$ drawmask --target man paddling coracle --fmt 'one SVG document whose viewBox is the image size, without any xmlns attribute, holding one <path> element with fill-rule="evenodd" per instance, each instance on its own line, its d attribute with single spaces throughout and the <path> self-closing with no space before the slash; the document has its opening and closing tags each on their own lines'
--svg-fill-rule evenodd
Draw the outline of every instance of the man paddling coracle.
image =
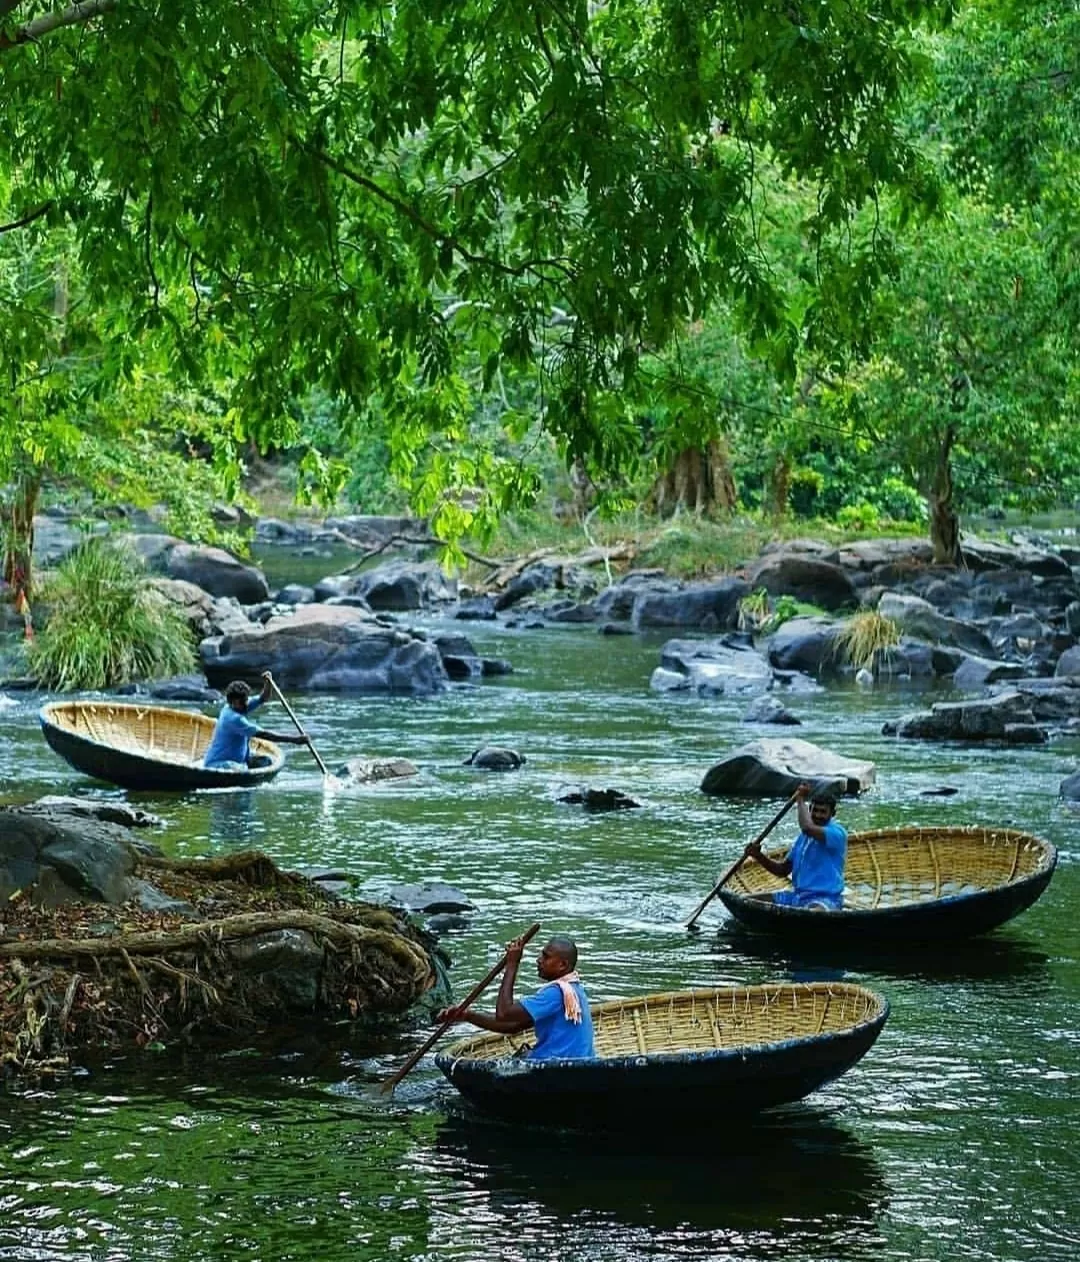
<svg viewBox="0 0 1080 1262">
<path fill-rule="evenodd" d="M 280 734 L 261 729 L 247 716 L 254 710 L 268 701 L 273 693 L 270 671 L 262 672 L 263 685 L 260 694 L 252 700 L 250 687 L 243 681 L 233 681 L 226 688 L 225 701 L 202 764 L 209 769 L 236 766 L 255 768 L 268 765 L 273 761 L 268 755 L 251 755 L 250 742 L 253 737 L 280 743 L 302 745 L 311 743 L 306 735 Z"/>
<path fill-rule="evenodd" d="M 446 1008 L 436 1015 L 436 1022 L 469 1022 L 488 1032 L 510 1035 L 535 1028 L 537 1044 L 525 1055 L 532 1060 L 592 1057 L 594 1053 L 593 1027 L 588 997 L 576 971 L 577 949 L 572 939 L 562 935 L 552 937 L 541 950 L 536 962 L 537 973 L 544 983 L 535 994 L 518 1001 L 514 999 L 515 982 L 524 947 L 520 938 L 508 944 L 506 952 L 506 967 L 501 981 L 495 1013 L 491 1015 L 457 1007 Z"/>
<path fill-rule="evenodd" d="M 827 791 L 811 792 L 811 786 L 803 783 L 796 790 L 797 807 L 800 832 L 784 860 L 773 859 L 763 853 L 759 840 L 746 846 L 745 855 L 759 863 L 774 875 L 792 880 L 792 889 L 777 892 L 771 896 L 773 902 L 796 907 L 840 910 L 842 903 L 847 842 L 847 832 L 834 818 L 837 805 L 836 798 Z"/>
</svg>

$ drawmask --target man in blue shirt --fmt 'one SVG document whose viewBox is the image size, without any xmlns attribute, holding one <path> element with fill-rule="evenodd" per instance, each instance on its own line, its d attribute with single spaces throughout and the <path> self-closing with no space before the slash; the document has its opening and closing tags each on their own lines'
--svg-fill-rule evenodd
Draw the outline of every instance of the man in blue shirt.
<svg viewBox="0 0 1080 1262">
<path fill-rule="evenodd" d="M 809 784 L 800 784 L 796 792 L 800 832 L 784 860 L 774 860 L 763 853 L 759 842 L 748 845 L 744 853 L 775 875 L 792 879 L 792 889 L 776 892 L 771 900 L 786 905 L 838 911 L 842 906 L 847 840 L 847 832 L 834 818 L 837 802 L 828 792 L 813 792 L 808 805 L 807 796 L 812 792 Z"/>
<path fill-rule="evenodd" d="M 259 695 L 251 700 L 251 688 L 243 681 L 231 681 L 225 692 L 226 703 L 221 712 L 202 763 L 208 769 L 234 765 L 256 767 L 269 764 L 271 760 L 267 755 L 250 755 L 250 742 L 253 736 L 279 743 L 294 744 L 309 744 L 308 736 L 298 734 L 277 734 L 261 729 L 247 715 L 270 699 L 272 688 L 270 672 L 263 672 L 263 686 Z"/>
<path fill-rule="evenodd" d="M 524 945 L 519 938 L 508 945 L 506 966 L 501 982 L 494 1016 L 454 1007 L 443 1010 L 435 1016 L 438 1022 L 465 1021 L 493 1033 L 514 1034 L 533 1028 L 536 1034 L 536 1044 L 526 1055 L 531 1060 L 592 1057 L 595 1053 L 592 1022 L 588 998 L 576 970 L 577 950 L 573 940 L 564 936 L 554 936 L 542 949 L 536 963 L 537 973 L 545 984 L 533 995 L 518 1002 L 514 1000 L 514 987 Z"/>
</svg>

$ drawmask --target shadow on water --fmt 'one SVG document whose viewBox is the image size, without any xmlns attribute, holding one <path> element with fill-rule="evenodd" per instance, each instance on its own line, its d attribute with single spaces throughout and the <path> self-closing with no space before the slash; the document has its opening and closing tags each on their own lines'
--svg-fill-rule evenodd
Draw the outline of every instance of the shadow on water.
<svg viewBox="0 0 1080 1262">
<path fill-rule="evenodd" d="M 744 1126 L 688 1126 L 668 1136 L 643 1133 L 623 1135 L 544 1132 L 481 1121 L 460 1105 L 452 1109 L 435 1133 L 432 1158 L 442 1169 L 511 1209 L 515 1202 L 539 1201 L 560 1217 L 570 1219 L 584 1213 L 601 1214 L 627 1226 L 713 1230 L 719 1226 L 774 1230 L 787 1218 L 800 1231 L 808 1222 L 874 1220 L 888 1202 L 888 1187 L 872 1150 L 821 1110 L 800 1105 Z"/>
<path fill-rule="evenodd" d="M 731 920 L 720 927 L 712 947 L 722 957 L 745 956 L 780 970 L 793 981 L 843 980 L 850 974 L 876 973 L 930 982 L 1032 981 L 1048 976 L 1049 955 L 1019 938 L 988 936 L 934 943 L 912 943 L 897 947 L 881 944 L 849 945 L 801 943 L 797 946 L 747 930 Z"/>
</svg>

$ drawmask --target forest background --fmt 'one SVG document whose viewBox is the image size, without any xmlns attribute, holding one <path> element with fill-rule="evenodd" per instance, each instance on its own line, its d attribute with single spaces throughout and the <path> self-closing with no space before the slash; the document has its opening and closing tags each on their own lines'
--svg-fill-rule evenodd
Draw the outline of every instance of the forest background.
<svg viewBox="0 0 1080 1262">
<path fill-rule="evenodd" d="M 30 0 L 0 0 L 0 458 L 5 579 L 11 591 L 31 590 L 32 516 L 48 498 L 89 505 L 165 505 L 167 528 L 189 540 L 214 539 L 213 505 L 245 502 L 245 477 L 268 460 L 297 498 L 372 513 L 411 508 L 447 543 L 450 560 L 528 508 L 621 529 L 688 512 L 719 522 L 829 521 L 849 530 L 928 529 L 939 561 L 957 560 L 961 513 L 1070 504 L 1080 495 L 1080 3 L 1008 0 L 711 3 L 707 0 L 365 3 L 91 0 L 60 8 Z"/>
</svg>

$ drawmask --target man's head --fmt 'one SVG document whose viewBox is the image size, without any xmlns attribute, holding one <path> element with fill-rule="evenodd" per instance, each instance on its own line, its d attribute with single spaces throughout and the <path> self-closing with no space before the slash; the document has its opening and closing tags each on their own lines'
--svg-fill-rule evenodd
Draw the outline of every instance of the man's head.
<svg viewBox="0 0 1080 1262">
<path fill-rule="evenodd" d="M 228 685 L 225 692 L 225 699 L 228 706 L 242 714 L 246 712 L 251 691 L 247 683 L 236 679 Z"/>
<path fill-rule="evenodd" d="M 571 972 L 576 968 L 577 958 L 577 946 L 571 938 L 562 935 L 552 937 L 545 945 L 537 958 L 537 971 L 539 976 L 546 981 L 553 981 Z"/>
<path fill-rule="evenodd" d="M 819 826 L 823 826 L 829 822 L 836 813 L 837 805 L 837 799 L 832 793 L 824 790 L 818 790 L 811 795 L 809 805 L 810 813 L 813 823 Z"/>
</svg>

